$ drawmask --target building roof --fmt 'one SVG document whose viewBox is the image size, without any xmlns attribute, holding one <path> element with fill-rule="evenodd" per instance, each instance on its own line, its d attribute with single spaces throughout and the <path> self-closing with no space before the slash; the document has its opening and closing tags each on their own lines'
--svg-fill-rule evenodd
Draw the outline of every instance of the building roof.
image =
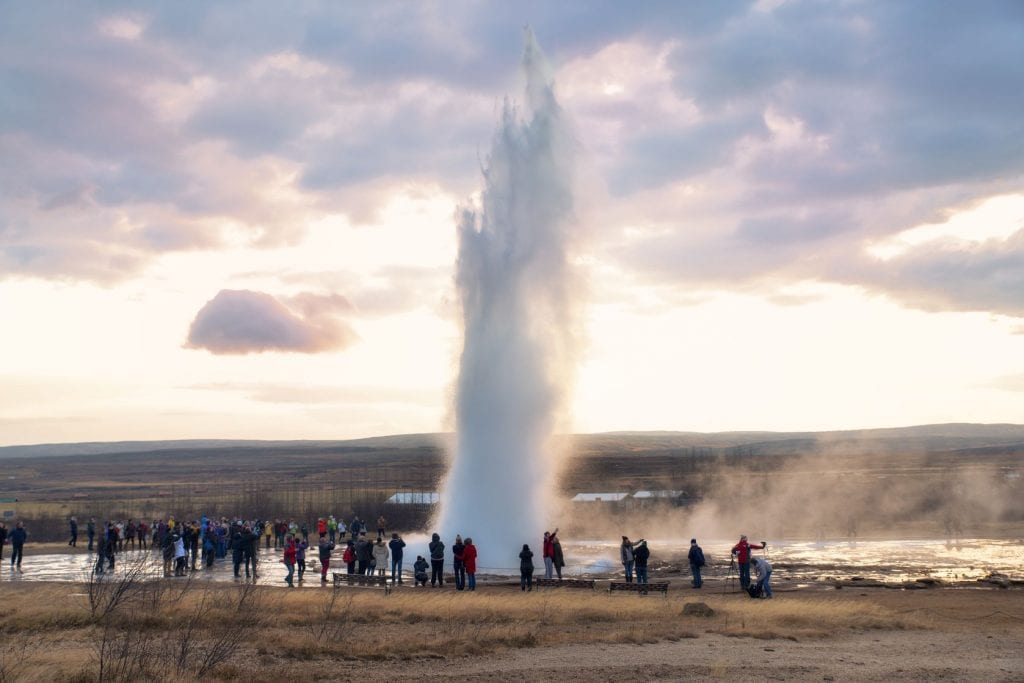
<svg viewBox="0 0 1024 683">
<path fill-rule="evenodd" d="M 613 502 L 620 501 L 628 496 L 628 493 L 577 493 L 572 500 L 574 502 Z"/>
<path fill-rule="evenodd" d="M 397 492 L 387 499 L 386 503 L 395 504 L 411 504 L 424 505 L 435 504 L 440 501 L 440 495 L 436 492 Z"/>
<path fill-rule="evenodd" d="M 668 490 L 659 490 L 655 491 L 646 490 L 642 491 L 638 491 L 633 494 L 633 498 L 640 499 L 665 498 L 676 498 L 686 495 L 686 491 Z"/>
</svg>

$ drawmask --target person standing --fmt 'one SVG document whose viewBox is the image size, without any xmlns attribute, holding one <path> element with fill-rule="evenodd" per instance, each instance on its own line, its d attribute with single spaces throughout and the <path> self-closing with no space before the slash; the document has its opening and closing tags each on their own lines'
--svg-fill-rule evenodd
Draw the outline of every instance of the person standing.
<svg viewBox="0 0 1024 683">
<path fill-rule="evenodd" d="M 382 577 L 386 576 L 387 564 L 389 557 L 389 552 L 388 547 L 385 543 L 383 537 L 378 537 L 372 549 L 373 560 L 373 564 L 377 571 L 377 575 Z"/>
<path fill-rule="evenodd" d="M 240 572 L 244 556 L 244 546 L 241 527 L 237 522 L 231 525 L 230 536 L 230 546 L 232 553 L 232 558 L 233 574 L 234 578 L 240 578 Z"/>
<path fill-rule="evenodd" d="M 338 523 L 334 515 L 330 515 L 327 521 L 327 526 L 329 535 L 329 539 L 332 544 L 336 542 L 337 533 L 338 529 Z"/>
<path fill-rule="evenodd" d="M 327 583 L 327 574 L 329 569 L 331 556 L 331 551 L 335 548 L 335 544 L 332 540 L 328 540 L 326 535 L 321 534 L 319 540 L 318 548 L 319 554 L 319 559 L 321 566 L 321 583 Z"/>
<path fill-rule="evenodd" d="M 3 547 L 6 541 L 8 535 L 8 531 L 5 524 L 2 522 L 0 522 L 0 561 L 2 561 Z M 90 549 L 91 551 L 91 544 Z"/>
<path fill-rule="evenodd" d="M 392 584 L 396 584 L 396 576 L 398 584 L 402 584 L 402 571 L 405 541 L 401 539 L 398 533 L 394 532 L 388 545 L 391 553 L 391 574 Z"/>
<path fill-rule="evenodd" d="M 357 562 L 357 574 L 364 575 L 371 573 L 372 551 L 372 546 L 366 538 L 365 533 L 360 533 L 354 545 L 354 549 Z"/>
<path fill-rule="evenodd" d="M 465 541 L 465 545 L 463 553 L 463 559 L 467 576 L 467 586 L 469 591 L 475 591 L 476 582 L 475 580 L 477 553 L 477 548 L 473 543 L 472 538 L 467 537 Z"/>
<path fill-rule="evenodd" d="M 632 541 L 626 536 L 622 536 L 622 542 L 620 548 L 620 559 L 624 567 L 625 577 L 626 583 L 632 583 L 633 578 L 634 556 Z"/>
<path fill-rule="evenodd" d="M 69 529 L 70 537 L 68 545 L 72 547 L 76 547 L 77 542 L 78 528 L 78 524 L 76 519 L 73 515 L 69 519 Z"/>
<path fill-rule="evenodd" d="M 348 540 L 341 560 L 346 564 L 347 574 L 355 574 L 355 567 L 356 557 L 353 540 Z"/>
<path fill-rule="evenodd" d="M 523 544 L 522 550 L 519 554 L 520 560 L 521 582 L 521 591 L 532 591 L 532 576 L 534 571 L 534 567 L 532 559 L 533 553 L 527 544 Z"/>
<path fill-rule="evenodd" d="M 95 527 L 95 519 L 92 517 L 90 517 L 87 523 L 87 529 L 86 529 L 88 540 L 88 551 L 93 551 L 94 541 L 96 528 Z"/>
<path fill-rule="evenodd" d="M 113 573 L 115 566 L 115 558 L 117 551 L 117 535 L 116 530 L 110 522 L 105 525 L 104 536 L 104 547 L 103 551 L 100 555 L 101 562 L 105 559 L 108 566 L 108 571 Z"/>
<path fill-rule="evenodd" d="M 428 546 L 430 554 L 431 570 L 431 585 L 435 588 L 439 583 L 442 588 L 444 583 L 443 576 L 443 568 L 445 544 L 440 539 L 439 534 L 433 532 L 431 541 Z"/>
<path fill-rule="evenodd" d="M 18 521 L 15 527 L 10 534 L 10 541 L 12 545 L 11 565 L 12 569 L 16 567 L 20 572 L 23 553 L 23 547 L 27 539 L 28 534 L 22 521 Z"/>
<path fill-rule="evenodd" d="M 752 549 L 762 549 L 766 547 L 766 541 L 759 544 L 750 544 L 747 539 L 747 535 L 741 535 L 740 540 L 732 549 L 731 553 L 736 559 L 739 569 L 739 577 L 741 588 L 745 591 L 750 587 L 750 558 Z"/>
<path fill-rule="evenodd" d="M 771 599 L 773 596 L 770 584 L 770 580 L 772 572 L 772 566 L 765 558 L 750 558 L 757 575 L 757 581 L 756 585 L 762 598 Z"/>
<path fill-rule="evenodd" d="M 264 525 L 265 547 L 266 551 L 271 549 L 271 542 L 274 535 L 274 526 L 273 521 L 267 520 Z"/>
<path fill-rule="evenodd" d="M 104 573 L 104 565 L 106 558 L 106 533 L 102 533 L 96 545 L 96 549 L 97 553 L 96 558 L 96 562 L 94 568 L 94 572 L 96 575 L 100 575 Z"/>
<path fill-rule="evenodd" d="M 387 521 L 383 515 L 379 515 L 377 522 L 377 528 L 378 538 L 383 538 L 386 531 Z"/>
<path fill-rule="evenodd" d="M 690 544 L 690 548 L 688 554 L 688 559 L 692 576 L 692 587 L 698 589 L 702 587 L 701 569 L 705 564 L 705 558 L 702 550 L 698 544 L 696 539 L 692 538 Z"/>
<path fill-rule="evenodd" d="M 645 539 L 640 538 L 633 550 L 637 583 L 645 586 L 648 582 L 648 577 L 647 568 L 650 552 L 647 546 Z"/>
<path fill-rule="evenodd" d="M 252 578 L 257 578 L 257 558 L 259 547 L 259 540 L 258 525 L 255 529 L 247 523 L 243 528 L 242 535 L 243 559 L 246 579 L 250 577 L 250 569 Z"/>
<path fill-rule="evenodd" d="M 305 556 L 306 550 L 310 547 L 305 538 L 296 544 L 296 560 L 298 568 L 298 579 L 301 583 L 304 579 L 304 575 L 306 567 Z"/>
<path fill-rule="evenodd" d="M 557 527 L 554 532 L 545 531 L 543 540 L 542 553 L 545 569 L 544 578 L 549 579 L 553 578 L 553 556 L 554 552 L 552 540 L 551 539 L 553 535 L 557 534 Z"/>
<path fill-rule="evenodd" d="M 453 554 L 453 569 L 455 577 L 455 582 L 456 590 L 465 590 L 466 575 L 464 563 L 464 550 L 465 546 L 461 535 L 457 535 L 452 548 Z"/>
<path fill-rule="evenodd" d="M 565 565 L 564 557 L 557 530 L 551 534 L 552 554 L 552 562 L 558 579 L 562 580 L 562 569 Z"/>
<path fill-rule="evenodd" d="M 297 549 L 294 536 L 288 534 L 285 539 L 283 557 L 282 561 L 285 565 L 287 570 L 287 577 L 284 579 L 290 588 L 294 588 L 293 578 L 296 561 Z"/>
<path fill-rule="evenodd" d="M 174 575 L 177 577 L 185 576 L 186 570 L 186 558 L 187 554 L 185 546 L 185 542 L 180 529 L 176 529 L 173 533 L 174 545 Z"/>
</svg>

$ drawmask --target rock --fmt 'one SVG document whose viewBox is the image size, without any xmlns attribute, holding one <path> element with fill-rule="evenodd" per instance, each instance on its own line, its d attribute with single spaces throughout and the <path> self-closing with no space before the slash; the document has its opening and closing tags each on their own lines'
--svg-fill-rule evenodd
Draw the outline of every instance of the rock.
<svg viewBox="0 0 1024 683">
<path fill-rule="evenodd" d="M 683 615 L 707 617 L 714 616 L 715 612 L 706 603 L 700 602 L 695 602 L 693 603 L 686 603 L 683 608 Z"/>
<path fill-rule="evenodd" d="M 1008 589 L 1011 584 L 1010 580 L 1004 575 L 993 573 L 981 579 L 978 579 L 978 582 L 994 585 L 1002 589 Z"/>
</svg>

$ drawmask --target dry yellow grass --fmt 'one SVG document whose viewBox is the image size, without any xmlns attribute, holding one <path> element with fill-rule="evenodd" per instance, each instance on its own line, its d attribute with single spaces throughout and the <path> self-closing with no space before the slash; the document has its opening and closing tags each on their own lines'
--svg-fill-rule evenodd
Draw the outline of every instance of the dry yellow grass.
<svg viewBox="0 0 1024 683">
<path fill-rule="evenodd" d="M 696 598 L 681 593 L 664 598 L 561 590 L 526 593 L 504 588 L 489 588 L 475 593 L 418 589 L 401 591 L 386 597 L 381 591 L 357 589 L 286 590 L 261 588 L 250 594 L 251 606 L 240 606 L 237 585 L 193 585 L 184 590 L 170 582 L 165 590 L 146 594 L 113 611 L 105 621 L 91 614 L 82 585 L 8 584 L 0 588 L 0 680 L 96 681 L 100 656 L 117 657 L 117 646 L 150 648 L 164 658 L 184 639 L 195 648 L 186 656 L 196 658 L 232 628 L 240 629 L 239 637 L 207 673 L 223 679 L 252 678 L 246 663 L 260 661 L 262 671 L 274 673 L 290 661 L 314 659 L 378 661 L 482 655 L 513 649 L 580 643 L 650 643 L 695 638 L 706 632 L 745 637 L 805 639 L 826 637 L 845 630 L 918 628 L 923 624 L 873 603 L 809 596 L 754 602 L 736 595 L 705 595 L 700 598 L 716 612 L 711 618 L 683 615 L 683 606 Z M 162 666 L 144 671 L 154 681 L 189 678 L 193 669 Z M 33 653 L 31 668 L 19 664 L 28 649 Z"/>
</svg>

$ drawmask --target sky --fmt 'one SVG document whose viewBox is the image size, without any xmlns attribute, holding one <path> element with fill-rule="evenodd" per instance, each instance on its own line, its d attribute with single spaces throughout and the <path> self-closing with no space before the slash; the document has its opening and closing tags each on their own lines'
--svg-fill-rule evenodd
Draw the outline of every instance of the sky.
<svg viewBox="0 0 1024 683">
<path fill-rule="evenodd" d="M 505 100 L 521 101 L 523 28 L 530 25 L 550 64 L 556 95 L 572 124 L 577 146 L 572 251 L 575 317 L 568 430 L 826 430 L 954 422 L 1022 422 L 1024 407 L 1024 4 L 1017 2 L 813 1 L 618 2 L 451 2 L 0 3 L 0 445 L 175 438 L 327 439 L 448 430 L 463 329 L 454 281 L 457 212 L 479 201 L 486 158 Z"/>
</svg>

